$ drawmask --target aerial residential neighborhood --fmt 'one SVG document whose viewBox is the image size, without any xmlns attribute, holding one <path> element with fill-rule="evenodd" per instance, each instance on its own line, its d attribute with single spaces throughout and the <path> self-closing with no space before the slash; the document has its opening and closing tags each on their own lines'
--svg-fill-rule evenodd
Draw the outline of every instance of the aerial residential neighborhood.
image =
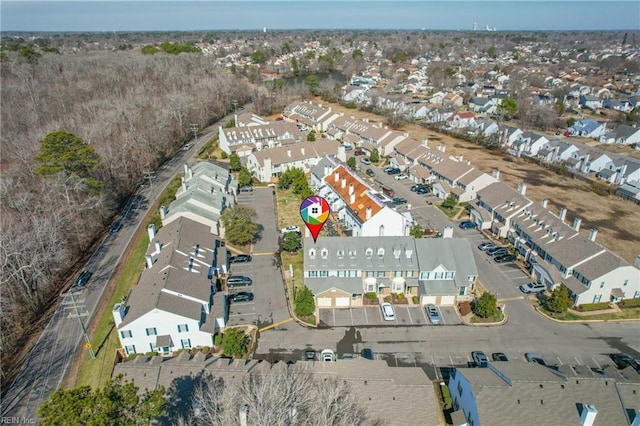
<svg viewBox="0 0 640 426">
<path fill-rule="evenodd" d="M 77 17 L 55 1 L 46 6 L 50 23 L 31 18 L 41 12 L 29 1 L 2 6 L 1 78 L 2 184 L 0 251 L 2 258 L 2 417 L 0 423 L 58 424 L 423 425 L 640 425 L 640 133 L 640 23 L 637 5 L 622 1 L 615 20 L 608 5 L 592 2 L 540 6 L 537 2 L 469 2 L 465 6 L 432 2 L 285 5 L 275 2 L 181 4 L 163 1 L 140 6 L 76 4 Z M 599 22 L 602 28 L 579 28 L 575 22 Z M 565 22 L 548 19 L 551 7 Z"/>
</svg>

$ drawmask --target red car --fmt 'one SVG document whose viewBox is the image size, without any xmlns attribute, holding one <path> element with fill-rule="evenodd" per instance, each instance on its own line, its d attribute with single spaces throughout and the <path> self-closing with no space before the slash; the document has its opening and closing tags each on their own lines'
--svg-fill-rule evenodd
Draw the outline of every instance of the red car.
<svg viewBox="0 0 640 426">
<path fill-rule="evenodd" d="M 354 153 L 355 156 L 361 156 L 367 154 L 362 150 L 356 150 Z"/>
</svg>

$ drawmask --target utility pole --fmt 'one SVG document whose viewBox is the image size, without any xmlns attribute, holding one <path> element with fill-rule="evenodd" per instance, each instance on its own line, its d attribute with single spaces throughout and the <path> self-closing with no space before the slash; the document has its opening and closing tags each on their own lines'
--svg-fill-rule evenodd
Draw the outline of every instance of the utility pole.
<svg viewBox="0 0 640 426">
<path fill-rule="evenodd" d="M 190 130 L 193 132 L 195 140 L 195 144 L 197 145 L 197 133 L 199 129 L 199 125 L 197 123 L 193 123 L 189 125 Z"/>
<path fill-rule="evenodd" d="M 144 179 L 148 179 L 152 194 L 152 198 L 153 198 L 154 190 L 153 185 L 153 181 L 152 181 L 155 176 L 155 172 L 153 171 L 143 171 Z"/>
<path fill-rule="evenodd" d="M 236 114 L 237 110 L 237 105 L 238 101 L 235 99 L 231 101 L 233 102 L 232 103 L 234 107 L 234 115 Z"/>
<path fill-rule="evenodd" d="M 63 294 L 64 299 L 63 306 L 71 308 L 74 312 L 68 314 L 68 318 L 78 318 L 81 328 L 82 334 L 84 338 L 85 342 L 85 348 L 89 349 L 91 359 L 95 359 L 96 357 L 95 353 L 83 322 L 82 317 L 90 315 L 85 308 L 84 304 L 84 300 L 78 300 L 74 297 L 80 292 L 75 292 L 71 289 L 69 292 Z M 84 312 L 80 313 L 80 308 L 83 308 Z"/>
</svg>

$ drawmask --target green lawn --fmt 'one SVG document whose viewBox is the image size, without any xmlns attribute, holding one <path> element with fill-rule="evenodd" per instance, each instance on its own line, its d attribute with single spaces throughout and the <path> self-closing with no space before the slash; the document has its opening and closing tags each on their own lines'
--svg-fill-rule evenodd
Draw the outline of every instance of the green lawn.
<svg viewBox="0 0 640 426">
<path fill-rule="evenodd" d="M 630 309 L 625 309 L 620 312 L 616 312 L 594 315 L 582 316 L 567 312 L 563 314 L 554 314 L 552 318 L 563 321 L 576 321 L 595 320 L 614 321 L 624 319 L 640 319 L 640 308 L 628 308 Z M 546 315 L 552 316 L 549 312 L 543 308 L 541 308 Z"/>
<path fill-rule="evenodd" d="M 451 218 L 455 217 L 463 208 L 464 207 L 456 206 L 451 209 L 448 209 L 444 208 L 440 205 L 437 206 L 447 217 Z"/>
<path fill-rule="evenodd" d="M 92 360 L 87 350 L 86 355 L 82 358 L 80 370 L 75 386 L 89 385 L 95 389 L 106 383 L 110 378 L 116 351 L 120 346 L 111 310 L 113 305 L 123 300 L 137 282 L 140 274 L 144 269 L 145 261 L 144 257 L 149 241 L 147 232 L 140 232 L 136 239 L 132 242 L 133 249 L 127 263 L 122 270 L 118 278 L 114 292 L 100 318 L 99 326 L 90 338 L 97 358 Z"/>
</svg>

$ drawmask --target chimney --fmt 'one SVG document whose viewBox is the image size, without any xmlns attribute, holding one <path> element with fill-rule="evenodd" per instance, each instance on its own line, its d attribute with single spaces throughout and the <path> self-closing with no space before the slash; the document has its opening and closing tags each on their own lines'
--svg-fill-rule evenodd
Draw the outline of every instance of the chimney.
<svg viewBox="0 0 640 426">
<path fill-rule="evenodd" d="M 406 139 L 407 138 L 409 137 L 409 133 L 405 131 L 404 133 L 403 131 L 403 135 Z"/>
<path fill-rule="evenodd" d="M 248 420 L 249 406 L 245 405 L 241 407 L 240 406 L 239 415 L 240 426 L 248 426 Z"/>
<path fill-rule="evenodd" d="M 149 241 L 153 241 L 154 237 L 155 239 L 156 232 L 155 225 L 153 224 L 149 224 L 147 230 L 148 228 L 148 231 Z"/>
<path fill-rule="evenodd" d="M 349 204 L 353 204 L 355 201 L 355 193 L 351 193 L 350 196 L 349 201 L 350 199 Z"/>
<path fill-rule="evenodd" d="M 186 176 L 188 173 L 189 168 L 187 164 L 185 162 L 184 167 L 184 175 Z"/>
<path fill-rule="evenodd" d="M 453 227 L 449 226 L 445 226 L 443 230 L 442 237 L 443 238 L 453 238 Z"/>
<path fill-rule="evenodd" d="M 345 188 L 346 186 L 346 178 L 342 178 L 341 183 L 341 188 Z"/>
<path fill-rule="evenodd" d="M 524 196 L 526 192 L 526 189 L 527 187 L 525 183 L 520 183 L 518 186 L 518 192 L 519 192 Z"/>
<path fill-rule="evenodd" d="M 548 201 L 547 199 L 543 199 L 541 202 L 542 207 L 546 209 L 547 207 Z"/>
<path fill-rule="evenodd" d="M 350 195 L 354 193 L 354 191 L 353 184 L 349 184 L 349 187 L 348 192 Z"/>
<path fill-rule="evenodd" d="M 564 223 L 565 222 L 567 210 L 566 207 L 562 207 L 560 210 L 559 215 L 560 220 Z"/>
<path fill-rule="evenodd" d="M 593 228 L 591 230 L 590 228 L 589 240 L 593 242 L 595 241 L 596 237 L 598 232 L 597 229 Z"/>
<path fill-rule="evenodd" d="M 367 207 L 365 211 L 365 219 L 368 220 L 370 219 L 372 214 L 372 210 L 371 207 Z M 640 262 L 640 255 L 638 255 L 637 260 L 637 262 Z"/>
<path fill-rule="evenodd" d="M 494 168 L 492 171 L 492 176 L 497 180 L 499 180 L 500 172 L 498 169 Z"/>
<path fill-rule="evenodd" d="M 155 244 L 156 253 L 160 253 L 161 249 L 161 243 L 158 241 L 156 241 Z"/>
<path fill-rule="evenodd" d="M 575 219 L 574 217 L 573 229 L 578 232 L 580 230 L 580 226 L 582 221 L 582 219 L 578 217 L 576 217 Z"/>
<path fill-rule="evenodd" d="M 287 156 L 290 157 L 291 157 L 291 150 L 287 150 Z"/>
<path fill-rule="evenodd" d="M 152 268 L 153 264 L 153 257 L 150 255 L 146 255 L 146 259 L 147 267 L 148 269 Z"/>
<path fill-rule="evenodd" d="M 126 306 L 122 303 L 118 303 L 114 305 L 112 312 L 116 328 L 121 324 L 124 318 L 126 310 Z"/>
<path fill-rule="evenodd" d="M 582 404 L 582 411 L 580 416 L 581 426 L 591 426 L 593 425 L 598 412 L 595 406 L 591 404 Z"/>
<path fill-rule="evenodd" d="M 330 167 L 328 166 L 324 166 L 324 171 L 323 176 L 328 176 L 330 172 Z"/>
<path fill-rule="evenodd" d="M 463 160 L 463 155 L 459 155 L 457 159 L 458 159 L 459 162 L 462 162 Z"/>
<path fill-rule="evenodd" d="M 305 148 L 303 147 L 302 146 L 300 150 L 302 155 L 304 156 L 305 154 Z"/>
<path fill-rule="evenodd" d="M 428 147 L 428 139 L 426 138 L 424 138 L 422 142 L 422 144 L 424 147 Z"/>
<path fill-rule="evenodd" d="M 188 173 L 188 178 L 189 180 L 193 178 L 193 172 L 191 168 L 189 166 Z"/>
<path fill-rule="evenodd" d="M 334 174 L 334 181 L 337 183 L 339 180 L 339 172 L 336 171 Z"/>
<path fill-rule="evenodd" d="M 160 207 L 160 214 L 161 220 L 164 220 L 166 216 L 166 208 L 164 205 Z"/>
</svg>

